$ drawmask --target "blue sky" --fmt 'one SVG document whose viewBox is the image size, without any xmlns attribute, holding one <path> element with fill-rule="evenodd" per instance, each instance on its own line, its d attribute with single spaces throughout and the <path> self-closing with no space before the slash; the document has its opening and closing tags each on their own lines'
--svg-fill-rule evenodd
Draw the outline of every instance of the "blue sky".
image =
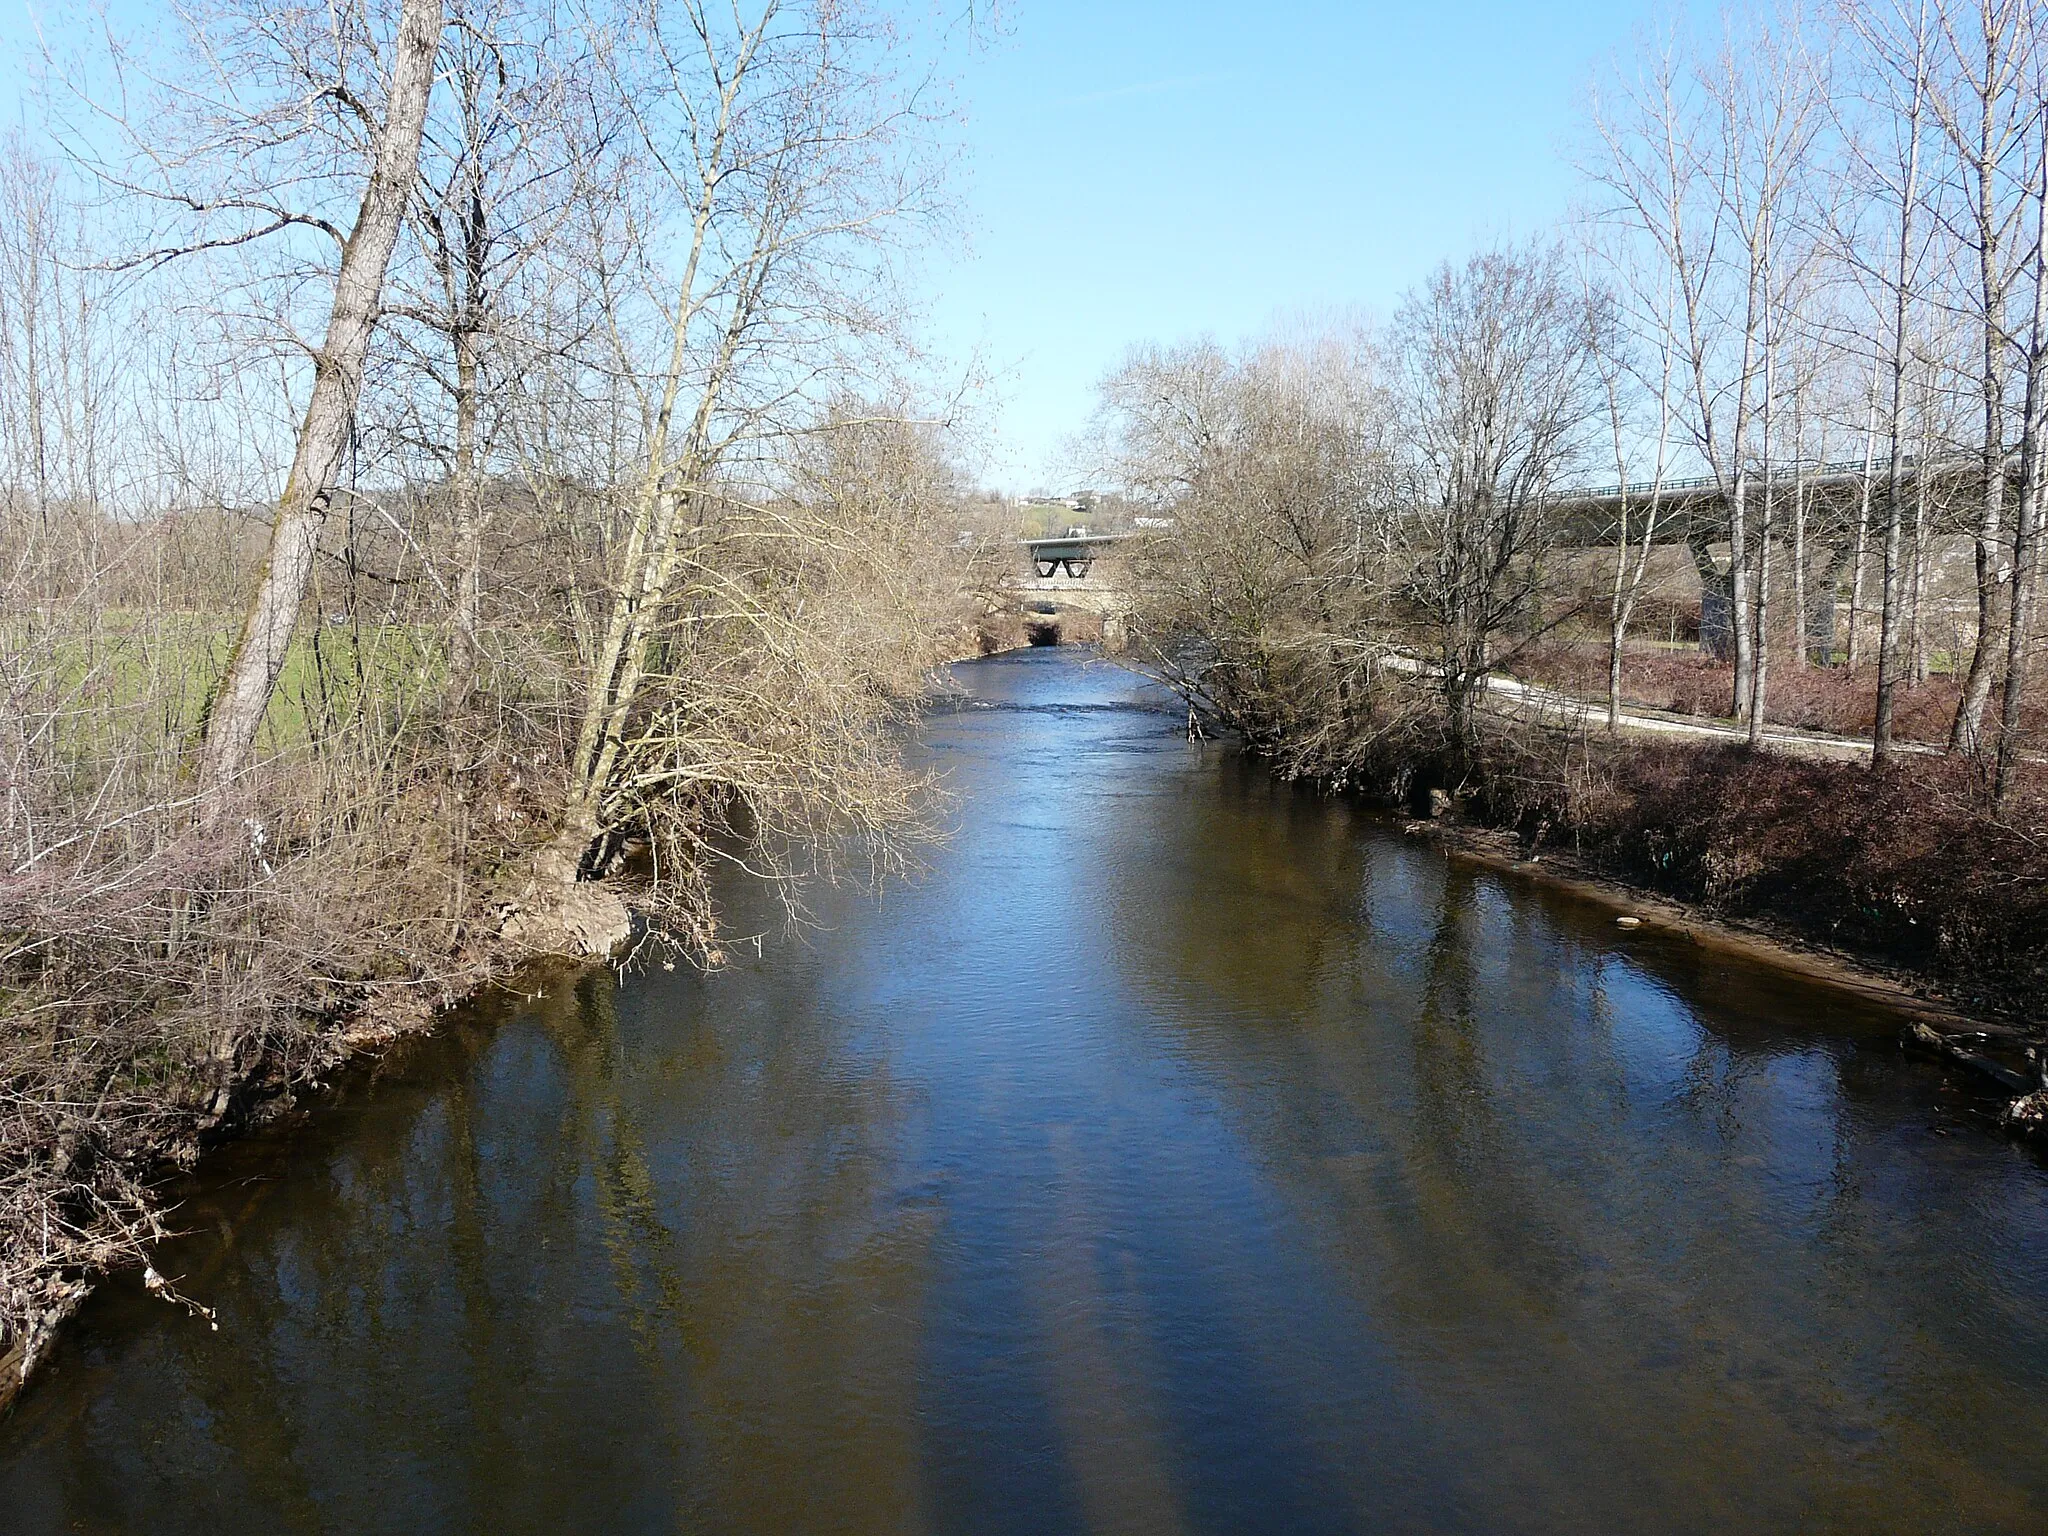
<svg viewBox="0 0 2048 1536">
<path fill-rule="evenodd" d="M 959 186 L 969 245 L 928 263 L 930 337 L 942 355 L 979 355 L 995 373 L 982 481 L 1012 490 L 1067 489 L 1079 469 L 1062 449 L 1089 416 L 1095 382 L 1135 342 L 1211 335 L 1229 343 L 1303 312 L 1361 308 L 1382 315 L 1436 263 L 1497 235 L 1523 236 L 1553 224 L 1570 207 L 1577 184 L 1570 163 L 1590 79 L 1682 0 L 1608 0 L 1383 4 L 1301 0 L 1262 4 L 1188 0 L 1003 0 L 1005 30 L 989 45 L 955 58 L 966 152 Z M 19 120 L 20 68 L 33 45 L 30 8 L 74 18 L 83 0 L 0 0 L 0 119 Z M 122 15 L 147 14 L 147 0 L 115 0 Z"/>
<path fill-rule="evenodd" d="M 999 375 L 986 482 L 1015 490 L 1069 488 L 1063 440 L 1086 422 L 1095 382 L 1133 342 L 1210 335 L 1231 342 L 1299 312 L 1361 307 L 1382 315 L 1432 266 L 1496 235 L 1523 236 L 1554 223 L 1571 205 L 1577 184 L 1570 163 L 1590 79 L 1658 19 L 1649 0 L 1387 4 L 1009 0 L 1006 35 L 965 61 L 958 76 L 967 118 L 964 184 L 972 249 L 933 269 L 935 339 L 949 352 L 979 348 Z"/>
</svg>

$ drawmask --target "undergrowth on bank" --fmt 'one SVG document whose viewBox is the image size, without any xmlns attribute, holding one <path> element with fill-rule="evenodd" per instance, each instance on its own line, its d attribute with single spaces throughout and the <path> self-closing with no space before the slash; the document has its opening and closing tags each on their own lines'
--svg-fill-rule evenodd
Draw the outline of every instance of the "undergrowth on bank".
<svg viewBox="0 0 2048 1536">
<path fill-rule="evenodd" d="M 1933 754 L 1908 756 L 1879 771 L 1861 762 L 1811 760 L 1737 744 L 1658 742 L 1606 735 L 1598 719 L 1540 722 L 1483 714 L 1479 731 L 1461 746 L 1453 742 L 1424 687 L 1383 676 L 1370 687 L 1320 687 L 1291 707 L 1270 702 L 1251 720 L 1246 742 L 1284 775 L 1367 795 L 1421 817 L 1435 814 L 1517 834 L 1528 851 L 1568 851 L 1591 870 L 1726 918 L 1748 922 L 1916 976 L 1967 1008 L 2034 1019 L 2048 981 L 2048 785 L 2034 772 L 1994 811 L 1983 763 Z"/>
<path fill-rule="evenodd" d="M 1969 1006 L 2029 1016 L 2048 981 L 2048 802 L 2033 782 L 1993 815 L 1979 766 L 1941 756 L 1910 759 L 1877 771 L 1858 763 L 1810 761 L 1740 747 L 1626 743 L 1596 747 L 1582 789 L 1566 803 L 1560 825 L 1582 857 L 1629 880 L 1719 913 L 1768 922 L 1805 938 L 1917 972 Z"/>
<path fill-rule="evenodd" d="M 10 840 L 0 892 L 0 1397 L 101 1271 L 136 1265 L 160 1292 L 173 1284 L 146 1267 L 149 1246 L 167 1230 L 157 1187 L 166 1168 L 188 1166 L 206 1146 L 286 1106 L 372 1034 L 394 1037 L 499 973 L 507 952 L 493 941 L 494 878 L 544 826 L 552 757 L 502 738 L 457 755 L 427 740 L 386 756 L 297 754 L 272 759 L 246 786 L 231 815 L 204 820 L 174 794 L 161 793 L 116 817 L 82 820 L 57 775 L 15 778 L 16 827 L 34 825 L 38 838 Z"/>
</svg>

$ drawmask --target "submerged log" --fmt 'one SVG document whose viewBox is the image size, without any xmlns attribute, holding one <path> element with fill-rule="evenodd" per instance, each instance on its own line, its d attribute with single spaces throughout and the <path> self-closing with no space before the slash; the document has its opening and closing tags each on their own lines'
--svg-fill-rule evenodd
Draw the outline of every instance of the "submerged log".
<svg viewBox="0 0 2048 1536">
<path fill-rule="evenodd" d="M 1901 1041 L 1909 1048 L 1921 1049 L 1953 1061 L 1985 1077 L 2013 1094 L 2030 1095 L 2035 1085 L 2027 1076 L 1963 1044 L 1959 1037 L 1945 1035 L 1923 1022 L 1917 1021 L 1907 1026 Z"/>
</svg>

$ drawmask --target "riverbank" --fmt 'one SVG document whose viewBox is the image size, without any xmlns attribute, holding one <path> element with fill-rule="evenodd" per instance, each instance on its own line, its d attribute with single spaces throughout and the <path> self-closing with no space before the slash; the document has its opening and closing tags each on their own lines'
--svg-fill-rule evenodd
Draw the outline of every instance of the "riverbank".
<svg viewBox="0 0 2048 1536">
<path fill-rule="evenodd" d="M 156 1263 L 218 1313 L 218 1334 L 122 1277 L 103 1284 L 0 1433 L 0 1503 L 10 1535 L 90 1528 L 233 1536 L 286 1529 L 473 1528 L 950 1531 L 1006 1521 L 1036 1534 L 1155 1524 L 1214 1530 L 1484 1529 L 1500 1509 L 1533 1536 L 1600 1530 L 1889 1533 L 2035 1530 L 2048 1503 L 2048 1282 L 2043 1163 L 1978 1128 L 1982 1102 L 1897 1052 L 1898 1013 L 1742 955 L 1711 952 L 1529 880 L 1448 857 L 1357 796 L 1317 795 L 1220 746 L 1189 744 L 1176 701 L 1081 653 L 1040 647 L 957 669 L 965 706 L 932 710 L 908 761 L 948 772 L 951 836 L 882 901 L 854 888 L 818 890 L 806 930 L 787 934 L 773 889 L 721 882 L 731 932 L 765 934 L 712 978 L 681 964 L 536 980 L 338 1082 L 310 1113 L 210 1157 Z"/>
<path fill-rule="evenodd" d="M 709 873 L 736 850 L 777 888 L 841 873 L 844 848 L 858 846 L 861 873 L 890 871 L 925 830 L 922 779 L 902 771 L 899 730 L 950 642 L 980 648 L 951 602 L 911 607 L 862 587 L 838 605 L 795 583 L 780 591 L 800 613 L 766 640 L 746 615 L 649 697 L 676 734 L 635 738 L 643 759 L 575 850 L 558 845 L 588 786 L 576 782 L 577 688 L 571 675 L 505 675 L 464 695 L 332 696 L 334 715 L 277 738 L 221 798 L 194 797 L 183 775 L 189 743 L 179 725 L 125 695 L 135 758 L 45 750 L 33 774 L 10 783 L 10 841 L 0 872 L 0 1397 L 18 1387 L 97 1279 L 119 1268 L 142 1273 L 166 1300 L 178 1293 L 149 1263 L 166 1230 L 159 1190 L 165 1176 L 277 1113 L 351 1057 L 430 1026 L 436 1015 L 534 955 L 607 955 L 630 936 L 634 903 L 675 956 L 714 965 L 721 954 Z M 44 738 L 103 719 L 53 684 Z"/>
<path fill-rule="evenodd" d="M 1983 762 L 1922 749 L 1877 770 L 1859 760 L 1753 748 L 1723 736 L 1608 734 L 1573 700 L 1533 710 L 1524 695 L 1483 693 L 1456 731 L 1442 691 L 1409 667 L 1350 664 L 1341 652 L 1297 645 L 1274 649 L 1258 665 L 1208 666 L 1192 691 L 1210 718 L 1234 731 L 1281 775 L 1510 838 L 1523 856 L 1568 857 L 1584 875 L 1672 901 L 1692 912 L 1840 958 L 1975 1023 L 1969 1039 L 1932 1042 L 1943 1055 L 2005 1085 L 2017 1125 L 2036 1131 L 2048 1117 L 2048 1099 L 2036 1092 L 2047 1052 L 2041 998 L 2048 995 L 2048 774 L 2030 757 L 2001 805 L 1993 805 Z"/>
<path fill-rule="evenodd" d="M 1456 821 L 1413 820 L 1403 830 L 1433 843 L 1451 857 L 1561 891 L 1612 912 L 1618 928 L 1680 939 L 1705 951 L 1730 955 L 1812 979 L 1898 1014 L 1910 1021 L 1900 1033 L 1900 1048 L 1946 1059 L 2002 1103 L 2000 1122 L 2014 1132 L 2045 1142 L 2043 1104 L 2027 1075 L 2039 1033 L 2009 1016 L 1989 1017 L 1982 1011 L 1968 1011 L 1912 970 L 1818 944 L 1786 924 L 1761 917 L 1716 916 L 1637 884 L 1567 850 L 1530 851 L 1518 834 Z"/>
<path fill-rule="evenodd" d="M 1616 904 L 1618 914 L 1799 969 L 1905 1009 L 1916 1018 L 1905 1043 L 1944 1057 L 2005 1097 L 2009 1129 L 2040 1137 L 2048 1120 L 2041 997 L 2048 980 L 2048 811 L 2040 784 L 2030 783 L 1994 814 L 1974 765 L 1934 756 L 1883 770 L 1715 744 L 1645 743 L 1494 719 L 1457 769 L 1441 751 L 1402 754 L 1386 743 L 1365 762 L 1348 762 L 1344 782 L 1430 815 L 1409 825 L 1461 855 L 1565 883 Z"/>
<path fill-rule="evenodd" d="M 150 1265 L 151 1250 L 172 1234 L 160 1189 L 214 1148 L 273 1122 L 343 1069 L 434 1028 L 443 1013 L 507 977 L 520 964 L 548 956 L 587 960 L 611 953 L 630 937 L 631 911 L 617 890 L 591 883 L 564 886 L 539 875 L 534 844 L 541 804 L 516 772 L 472 775 L 465 792 L 397 795 L 349 834 L 297 839 L 288 781 L 278 778 L 229 841 L 210 827 L 187 827 L 152 858 L 83 880 L 11 881 L 2 930 L 46 935 L 40 971 L 15 970 L 0 1016 L 0 1412 L 31 1379 L 61 1329 L 105 1275 L 136 1269 L 163 1300 L 205 1312 Z"/>
</svg>

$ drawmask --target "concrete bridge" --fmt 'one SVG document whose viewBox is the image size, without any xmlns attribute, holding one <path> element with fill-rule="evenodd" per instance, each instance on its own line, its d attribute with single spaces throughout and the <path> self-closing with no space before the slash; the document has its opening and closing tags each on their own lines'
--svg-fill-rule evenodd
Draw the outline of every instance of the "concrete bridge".
<svg viewBox="0 0 2048 1536">
<path fill-rule="evenodd" d="M 1034 644 L 1099 642 L 1112 651 L 1122 648 L 1129 605 L 1128 587 L 1121 577 L 1119 557 L 1138 541 L 1153 536 L 1148 532 L 1105 534 L 1073 527 L 1058 535 L 1014 541 L 1027 557 L 1000 580 L 1001 603 L 1008 616 L 991 615 L 997 623 L 1013 626 L 1013 635 Z"/>
<path fill-rule="evenodd" d="M 1078 580 L 1087 579 L 1096 559 L 1113 552 L 1114 546 L 1149 537 L 1147 533 L 1093 534 L 1084 528 L 1072 528 L 1062 535 L 1023 540 L 1034 572 L 1040 580 L 1050 580 L 1062 572 L 1068 577 Z"/>
<path fill-rule="evenodd" d="M 1612 541 L 1621 509 L 1626 505 L 1632 521 L 1656 500 L 1660 522 L 1659 542 L 1684 543 L 1691 537 L 1709 536 L 1724 527 L 1733 476 L 1705 475 L 1560 490 L 1544 499 L 1565 518 L 1570 539 L 1598 542 Z M 1853 525 L 1867 487 L 1874 533 L 1887 515 L 1892 482 L 1889 459 L 1853 460 L 1774 464 L 1767 474 L 1753 468 L 1747 479 L 1745 501 L 1753 519 L 1760 512 L 1767 490 L 1780 513 L 1790 513 L 1784 501 L 1797 490 L 1806 494 L 1808 516 L 1820 527 Z M 1958 495 L 1967 498 L 1980 484 L 1984 473 L 1981 456 L 1945 455 L 1934 459 L 1904 458 L 1901 468 L 1901 491 L 1916 501 L 1924 490 L 1931 504 L 1946 504 Z M 2008 503 L 2016 503 L 2020 459 L 2016 452 L 2007 459 Z"/>
<path fill-rule="evenodd" d="M 1807 610 L 1802 626 L 1813 648 L 1825 654 L 1838 644 L 1843 591 L 1853 578 L 1857 526 L 1863 522 L 1866 575 L 1856 619 L 1860 632 L 1875 621 L 1875 576 L 1891 514 L 1892 476 L 1889 458 L 1873 456 L 1867 466 L 1863 459 L 1775 464 L 1767 474 L 1754 467 L 1747 476 L 1745 499 L 1751 541 L 1758 537 L 1767 496 L 1773 508 L 1774 563 L 1789 572 L 1795 493 L 1804 499 Z M 1696 581 L 1701 642 L 1716 651 L 1730 643 L 1732 615 L 1728 582 L 1728 509 L 1733 479 L 1708 475 L 1567 489 L 1545 499 L 1559 523 L 1566 556 L 1613 548 L 1623 507 L 1638 540 L 1654 497 L 1658 520 L 1654 542 L 1671 550 L 1682 547 Z M 1973 525 L 1985 475 L 1980 455 L 1903 458 L 1899 474 L 1900 515 L 1914 577 L 1912 634 L 1934 648 L 1956 652 L 1975 642 L 1976 622 L 1974 542 L 1968 534 L 1949 531 L 1959 507 Z M 2007 537 L 2018 500 L 2019 455 L 2007 458 Z"/>
</svg>

